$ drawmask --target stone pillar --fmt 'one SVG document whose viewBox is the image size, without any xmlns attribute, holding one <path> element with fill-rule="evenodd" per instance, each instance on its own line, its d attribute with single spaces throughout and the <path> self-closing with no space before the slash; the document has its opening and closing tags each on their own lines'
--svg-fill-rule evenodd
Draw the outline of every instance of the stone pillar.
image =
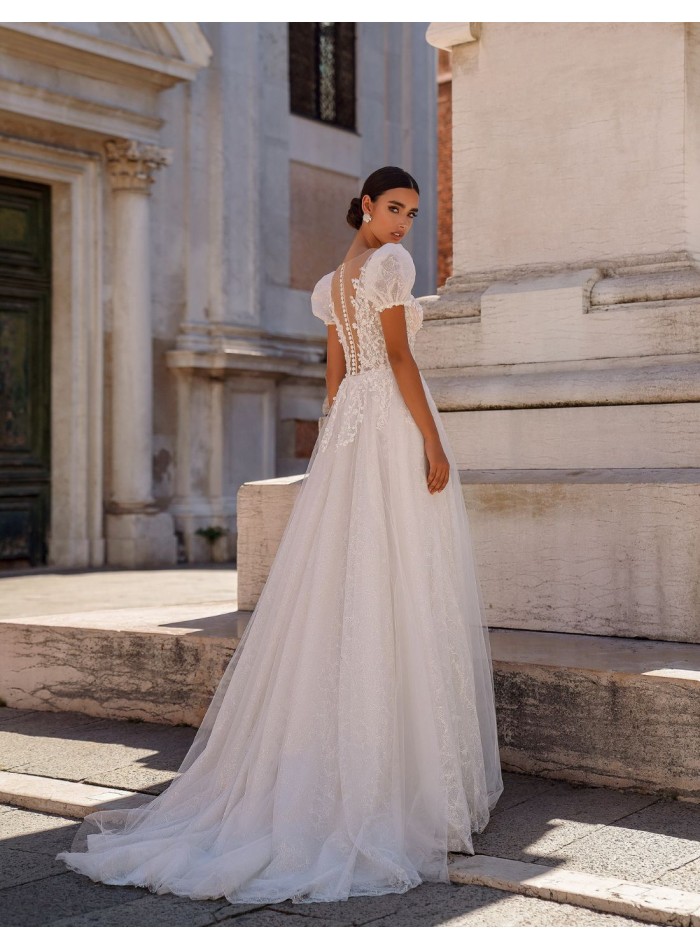
<svg viewBox="0 0 700 950">
<path fill-rule="evenodd" d="M 112 191 L 112 363 L 111 480 L 107 513 L 107 562 L 111 565 L 135 568 L 176 563 L 177 550 L 172 517 L 154 504 L 152 493 L 152 414 L 153 392 L 150 266 L 149 196 L 154 171 L 171 161 L 170 151 L 129 140 L 106 142 L 107 165 Z"/>
</svg>

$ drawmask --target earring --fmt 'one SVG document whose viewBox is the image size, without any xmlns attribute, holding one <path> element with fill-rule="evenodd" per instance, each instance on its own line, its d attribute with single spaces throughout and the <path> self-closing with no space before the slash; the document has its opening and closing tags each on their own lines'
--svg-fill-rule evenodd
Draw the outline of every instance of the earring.
<svg viewBox="0 0 700 950">
<path fill-rule="evenodd" d="M 363 215 L 363 221 L 366 223 L 370 223 L 372 219 L 371 215 L 369 213 L 365 212 Z"/>
</svg>

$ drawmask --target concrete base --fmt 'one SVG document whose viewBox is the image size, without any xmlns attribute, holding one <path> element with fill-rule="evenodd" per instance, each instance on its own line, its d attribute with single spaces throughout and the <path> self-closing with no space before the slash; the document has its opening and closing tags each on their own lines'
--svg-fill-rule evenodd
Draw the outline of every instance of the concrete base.
<svg viewBox="0 0 700 950">
<path fill-rule="evenodd" d="M 172 515 L 165 512 L 131 513 L 108 514 L 106 518 L 107 553 L 107 563 L 111 566 L 129 568 L 137 568 L 173 565 L 177 563 L 177 543 Z"/>
<path fill-rule="evenodd" d="M 527 631 L 490 630 L 501 758 L 504 768 L 589 784 L 661 793 L 700 803 L 700 645 Z M 199 726 L 220 677 L 249 620 L 250 611 L 227 612 L 219 603 L 210 605 L 151 607 L 8 620 L 0 624 L 0 702 L 21 709 L 74 711 L 113 718 Z"/>
</svg>

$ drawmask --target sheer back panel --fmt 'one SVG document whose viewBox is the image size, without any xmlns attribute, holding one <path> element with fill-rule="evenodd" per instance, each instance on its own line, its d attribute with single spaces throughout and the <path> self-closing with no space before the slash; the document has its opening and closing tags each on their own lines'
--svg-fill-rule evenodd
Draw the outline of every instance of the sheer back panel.
<svg viewBox="0 0 700 950">
<path fill-rule="evenodd" d="M 334 320 L 345 353 L 347 373 L 353 375 L 361 372 L 365 365 L 362 356 L 363 341 L 360 328 L 361 322 L 358 318 L 358 308 L 357 291 L 362 270 L 369 257 L 374 253 L 375 249 L 370 250 L 342 264 L 333 274 L 331 281 L 331 305 L 333 310 Z"/>
</svg>

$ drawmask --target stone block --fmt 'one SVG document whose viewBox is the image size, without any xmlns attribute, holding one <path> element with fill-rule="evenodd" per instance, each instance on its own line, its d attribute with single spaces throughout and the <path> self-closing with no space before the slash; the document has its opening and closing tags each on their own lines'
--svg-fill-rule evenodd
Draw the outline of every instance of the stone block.
<svg viewBox="0 0 700 950">
<path fill-rule="evenodd" d="M 106 518 L 107 562 L 112 566 L 136 569 L 137 568 L 173 565 L 177 562 L 177 540 L 175 535 L 172 515 L 164 511 L 151 514 L 108 514 Z"/>
<path fill-rule="evenodd" d="M 285 477 L 247 482 L 240 486 L 237 497 L 238 542 L 237 547 L 238 587 L 238 605 L 240 610 L 253 610 L 266 580 L 293 505 L 303 481 L 307 476 L 303 474 Z"/>
<path fill-rule="evenodd" d="M 472 529 L 478 570 L 489 626 L 691 642 L 700 642 L 700 608 L 696 580 L 700 548 L 700 469 L 634 469 L 466 470 L 459 472 Z M 239 608 L 252 611 L 263 587 L 304 475 L 294 477 L 246 483 L 239 492 L 238 521 Z"/>
<path fill-rule="evenodd" d="M 479 574 L 490 626 L 700 643 L 700 605 L 696 567 L 700 558 L 700 472 L 696 470 L 578 470 L 462 472 L 463 492 L 473 531 Z"/>
</svg>

